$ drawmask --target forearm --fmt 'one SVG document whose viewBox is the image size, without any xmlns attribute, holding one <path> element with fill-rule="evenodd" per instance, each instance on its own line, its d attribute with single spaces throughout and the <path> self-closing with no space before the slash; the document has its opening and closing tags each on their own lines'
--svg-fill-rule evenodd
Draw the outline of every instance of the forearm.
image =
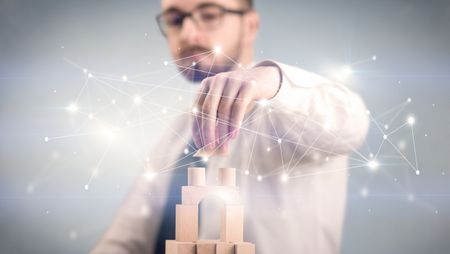
<svg viewBox="0 0 450 254">
<path fill-rule="evenodd" d="M 258 64 L 265 66 L 272 65 L 278 67 L 282 77 L 280 89 L 274 98 L 269 101 L 273 112 L 270 115 L 270 120 L 277 133 L 283 133 L 284 142 L 302 156 L 310 156 L 304 153 L 311 152 L 325 154 L 346 154 L 356 149 L 364 141 L 367 131 L 369 122 L 366 112 L 366 108 L 361 98 L 346 87 L 329 81 L 316 75 L 303 70 L 269 61 Z"/>
</svg>

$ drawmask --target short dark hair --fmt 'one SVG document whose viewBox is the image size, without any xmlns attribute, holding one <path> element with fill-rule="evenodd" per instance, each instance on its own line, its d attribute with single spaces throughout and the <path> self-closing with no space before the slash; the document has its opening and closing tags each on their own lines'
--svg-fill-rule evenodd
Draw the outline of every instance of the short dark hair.
<svg viewBox="0 0 450 254">
<path fill-rule="evenodd" d="M 243 0 L 245 7 L 251 9 L 253 8 L 253 0 Z"/>
</svg>

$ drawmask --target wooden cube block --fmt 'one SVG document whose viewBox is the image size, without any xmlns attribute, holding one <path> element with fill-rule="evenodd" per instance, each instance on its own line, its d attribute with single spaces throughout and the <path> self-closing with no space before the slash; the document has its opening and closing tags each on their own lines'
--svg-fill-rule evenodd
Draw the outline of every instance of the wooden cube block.
<svg viewBox="0 0 450 254">
<path fill-rule="evenodd" d="M 227 186 L 236 186 L 236 169 L 234 168 L 220 168 L 219 171 L 219 179 L 220 185 Z"/>
<path fill-rule="evenodd" d="M 243 242 L 243 234 L 244 214 L 244 210 L 242 205 L 225 205 L 223 209 L 221 221 L 221 231 L 220 235 L 221 237 L 221 241 L 226 242 Z"/>
<path fill-rule="evenodd" d="M 235 254 L 255 254 L 255 245 L 251 243 L 245 242 L 241 242 L 239 243 L 235 243 Z"/>
<path fill-rule="evenodd" d="M 191 186 L 204 186 L 206 182 L 205 169 L 204 167 L 189 167 L 188 170 L 188 185 Z"/>
<path fill-rule="evenodd" d="M 216 254 L 216 244 L 220 241 L 216 240 L 198 240 L 197 243 L 196 250 L 197 248 L 197 254 Z"/>
<path fill-rule="evenodd" d="M 174 240 L 166 240 L 166 249 L 165 254 L 196 254 L 196 244 L 193 242 L 178 242 Z"/>
<path fill-rule="evenodd" d="M 234 243 L 220 242 L 216 244 L 216 254 L 235 254 L 235 245 Z"/>
<path fill-rule="evenodd" d="M 198 238 L 198 205 L 176 205 L 176 241 L 183 242 L 187 242 L 196 241 Z"/>
</svg>

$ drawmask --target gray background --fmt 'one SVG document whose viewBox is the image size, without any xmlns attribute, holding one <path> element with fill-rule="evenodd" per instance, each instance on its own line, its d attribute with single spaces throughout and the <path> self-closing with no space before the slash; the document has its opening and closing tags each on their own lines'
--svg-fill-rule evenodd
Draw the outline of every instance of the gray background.
<svg viewBox="0 0 450 254">
<path fill-rule="evenodd" d="M 69 116 L 64 108 L 76 97 L 84 81 L 83 73 L 68 60 L 92 70 L 116 75 L 145 73 L 153 70 L 164 69 L 163 73 L 147 76 L 142 81 L 157 82 L 177 73 L 174 68 L 165 69 L 161 62 L 170 59 L 164 39 L 160 36 L 153 18 L 159 10 L 159 2 L 147 0 L 116 1 L 112 0 L 81 1 L 9 1 L 1 0 L 0 8 L 0 253 L 86 253 L 105 229 L 142 166 L 143 160 L 128 148 L 120 146 L 112 148 L 101 165 L 99 175 L 91 183 L 88 192 L 83 188 L 106 146 L 89 135 L 43 142 L 45 136 L 53 137 L 83 131 L 85 121 L 82 115 Z M 349 86 L 363 96 L 371 112 L 376 116 L 412 97 L 412 102 L 393 120 L 392 127 L 400 126 L 410 113 L 418 119 L 414 128 L 418 162 L 421 173 L 418 177 L 390 146 L 382 146 L 379 170 L 375 173 L 365 168 L 355 168 L 350 171 L 348 201 L 342 253 L 449 253 L 450 247 L 450 171 L 448 167 L 450 114 L 450 1 L 369 0 L 351 1 L 279 1 L 255 0 L 262 17 L 261 31 L 256 47 L 256 59 L 271 58 L 323 74 L 332 66 L 360 61 L 377 55 L 377 60 L 354 65 L 354 74 Z M 177 93 L 163 88 L 154 91 L 148 99 L 168 107 L 186 105 L 195 88 L 176 78 L 166 86 L 181 87 L 187 91 Z M 145 124 L 144 129 L 129 136 L 131 141 L 144 154 L 163 129 L 161 122 Z M 414 163 L 410 131 L 407 127 L 398 131 L 391 139 L 396 144 L 404 142 L 404 154 Z M 383 137 L 373 125 L 366 143 L 360 150 L 366 155 L 376 152 Z M 103 93 L 94 89 L 91 94 L 99 107 L 104 103 Z M 389 122 L 393 115 L 376 119 L 382 124 Z M 180 94 L 187 98 L 180 103 L 176 98 Z M 362 189 L 369 191 L 367 198 L 360 194 Z M 114 110 L 110 110 L 109 117 L 114 120 Z M 84 94 L 80 105 L 86 105 Z"/>
</svg>

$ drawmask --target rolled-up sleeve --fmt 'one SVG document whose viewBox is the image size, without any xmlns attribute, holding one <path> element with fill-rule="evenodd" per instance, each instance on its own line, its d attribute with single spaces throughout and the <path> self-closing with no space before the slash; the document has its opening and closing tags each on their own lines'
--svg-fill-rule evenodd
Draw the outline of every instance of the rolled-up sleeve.
<svg viewBox="0 0 450 254">
<path fill-rule="evenodd" d="M 368 129 L 369 123 L 366 106 L 360 97 L 345 86 L 331 81 L 316 74 L 298 68 L 273 61 L 267 60 L 259 63 L 254 66 L 276 66 L 280 72 L 280 87 L 277 93 L 269 102 L 274 113 L 270 114 L 271 120 L 279 135 L 288 143 L 296 146 L 295 150 L 305 156 L 318 153 L 324 153 L 334 155 L 347 154 L 357 149 L 365 139 Z"/>
</svg>

